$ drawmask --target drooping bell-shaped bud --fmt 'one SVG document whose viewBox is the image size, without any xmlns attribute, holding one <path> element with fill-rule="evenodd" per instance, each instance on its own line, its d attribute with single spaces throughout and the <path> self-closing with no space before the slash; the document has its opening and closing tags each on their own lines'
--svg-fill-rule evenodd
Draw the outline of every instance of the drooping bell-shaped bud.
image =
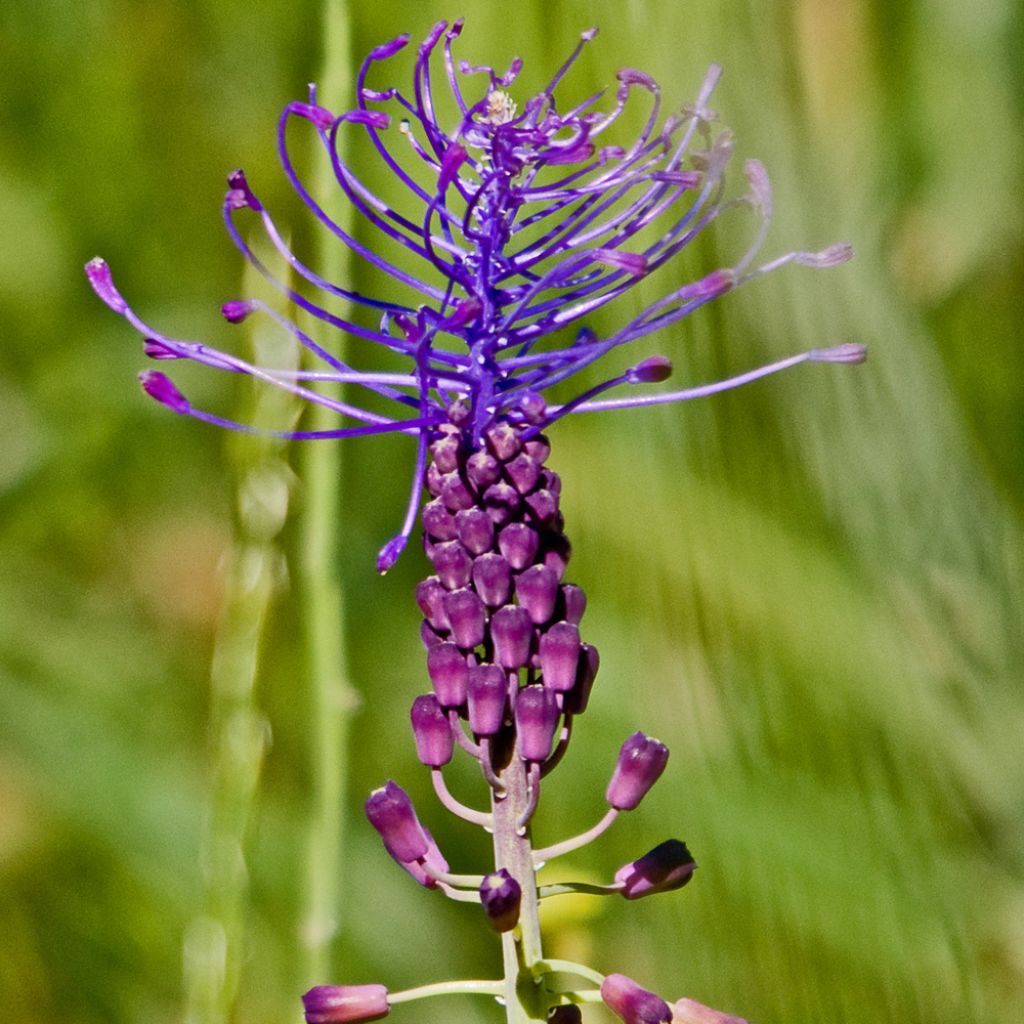
<svg viewBox="0 0 1024 1024">
<path fill-rule="evenodd" d="M 541 467 L 536 460 L 524 452 L 520 452 L 517 456 L 505 465 L 505 475 L 520 494 L 526 494 L 534 489 L 539 477 Z"/>
<path fill-rule="evenodd" d="M 563 695 L 563 710 L 568 714 L 581 714 L 585 712 L 596 675 L 598 671 L 600 660 L 597 648 L 590 644 L 582 643 L 577 671 L 576 679 L 573 689 Z"/>
<path fill-rule="evenodd" d="M 499 732 L 504 722 L 508 691 L 508 685 L 505 672 L 498 666 L 493 664 L 480 664 L 469 669 L 467 684 L 467 708 L 470 728 L 477 736 L 492 736 Z"/>
<path fill-rule="evenodd" d="M 472 571 L 472 582 L 479 596 L 489 608 L 496 608 L 506 603 L 510 594 L 511 582 L 511 568 L 506 560 L 497 553 L 490 552 L 477 557 L 474 561 Z"/>
<path fill-rule="evenodd" d="M 610 805 L 620 810 L 631 810 L 637 806 L 663 772 L 669 755 L 668 749 L 660 742 L 637 732 L 627 739 L 622 746 L 616 766 L 606 792 L 606 798 Z"/>
<path fill-rule="evenodd" d="M 416 861 L 427 854 L 428 845 L 423 829 L 418 820 L 409 797 L 397 784 L 389 780 L 385 786 L 372 792 L 365 805 L 366 814 L 370 822 L 380 835 L 389 853 L 400 862 Z"/>
<path fill-rule="evenodd" d="M 458 511 L 455 517 L 455 525 L 459 539 L 468 552 L 472 555 L 477 556 L 489 551 L 493 545 L 494 537 L 494 525 L 489 516 L 479 507 Z"/>
<path fill-rule="evenodd" d="M 516 594 L 520 605 L 526 609 L 534 625 L 542 625 L 549 621 L 552 616 L 559 593 L 557 576 L 553 570 L 546 566 L 537 564 L 529 567 L 516 578 Z"/>
<path fill-rule="evenodd" d="M 449 866 L 428 829 L 422 828 L 427 841 L 428 849 L 422 863 L 418 861 L 411 861 L 407 862 L 395 861 L 420 885 L 429 889 L 436 889 L 438 885 L 437 879 L 427 871 L 425 865 L 430 867 L 434 873 L 444 873 L 449 870 Z"/>
<path fill-rule="evenodd" d="M 621 974 L 609 974 L 603 981 L 600 988 L 602 1000 L 625 1024 L 668 1024 L 672 1018 L 672 1011 L 666 1002 L 655 994 L 640 987 L 636 982 Z"/>
<path fill-rule="evenodd" d="M 479 597 L 472 589 L 464 588 L 447 593 L 443 599 L 443 607 L 448 618 L 453 639 L 460 648 L 469 651 L 483 641 L 486 629 L 486 611 L 483 603 Z"/>
<path fill-rule="evenodd" d="M 429 555 L 439 579 L 446 589 L 453 590 L 468 586 L 471 576 L 472 562 L 464 547 L 456 540 L 435 545 Z"/>
<path fill-rule="evenodd" d="M 519 509 L 521 501 L 519 494 L 513 486 L 504 481 L 500 481 L 487 488 L 483 495 L 483 507 L 497 527 L 502 527 L 511 521 Z"/>
<path fill-rule="evenodd" d="M 459 707 L 466 701 L 466 684 L 468 668 L 466 657 L 455 643 L 444 642 L 429 648 L 427 654 L 427 667 L 434 691 L 441 706 L 446 708 Z"/>
<path fill-rule="evenodd" d="M 421 514 L 421 519 L 427 535 L 436 541 L 448 541 L 455 540 L 458 536 L 455 519 L 440 499 L 435 498 L 424 505 Z"/>
<path fill-rule="evenodd" d="M 575 683 L 581 647 L 578 628 L 567 622 L 557 622 L 539 640 L 538 653 L 543 681 L 545 686 L 557 692 L 566 692 L 572 689 Z"/>
<path fill-rule="evenodd" d="M 410 715 L 417 753 L 421 763 L 430 767 L 441 767 L 449 763 L 453 755 L 454 743 L 451 726 L 445 713 L 434 694 L 417 696 L 412 705 Z"/>
<path fill-rule="evenodd" d="M 446 631 L 449 627 L 447 618 L 443 609 L 442 599 L 446 591 L 437 577 L 429 577 L 418 584 L 416 590 L 416 600 L 425 618 L 434 629 Z"/>
<path fill-rule="evenodd" d="M 539 534 L 527 523 L 515 522 L 509 524 L 502 529 L 498 537 L 498 548 L 514 570 L 524 569 L 532 563 L 537 553 L 539 545 Z"/>
<path fill-rule="evenodd" d="M 503 420 L 497 422 L 486 431 L 485 439 L 488 447 L 495 458 L 502 462 L 506 462 L 514 458 L 521 448 L 522 442 L 519 434 L 511 424 Z"/>
<path fill-rule="evenodd" d="M 649 895 L 681 888 L 690 881 L 697 866 L 685 844 L 679 840 L 671 839 L 662 843 L 637 860 L 625 865 L 616 872 L 615 881 L 622 884 L 621 893 L 626 899 L 633 900 Z"/>
<path fill-rule="evenodd" d="M 312 988 L 302 996 L 306 1024 L 350 1024 L 377 1020 L 389 1015 L 388 990 L 381 984 L 339 986 L 325 985 Z"/>
<path fill-rule="evenodd" d="M 561 599 L 559 607 L 562 613 L 561 618 L 578 626 L 586 609 L 587 600 L 586 595 L 582 588 L 573 584 L 564 584 L 561 588 L 560 595 Z"/>
<path fill-rule="evenodd" d="M 548 758 L 560 716 L 557 699 L 553 691 L 543 686 L 529 685 L 520 690 L 516 697 L 514 713 L 519 743 L 520 755 L 527 761 L 542 762 Z"/>
<path fill-rule="evenodd" d="M 516 605 L 506 605 L 494 612 L 491 621 L 491 635 L 494 642 L 495 661 L 505 669 L 518 669 L 523 667 L 529 662 L 533 632 L 533 625 L 526 609 Z"/>
<path fill-rule="evenodd" d="M 466 475 L 472 485 L 479 491 L 484 491 L 502 478 L 501 464 L 491 455 L 484 451 L 476 451 L 466 461 Z"/>
<path fill-rule="evenodd" d="M 479 890 L 481 902 L 489 923 L 496 932 L 508 932 L 518 924 L 522 892 L 519 883 L 503 868 L 484 877 Z"/>
</svg>

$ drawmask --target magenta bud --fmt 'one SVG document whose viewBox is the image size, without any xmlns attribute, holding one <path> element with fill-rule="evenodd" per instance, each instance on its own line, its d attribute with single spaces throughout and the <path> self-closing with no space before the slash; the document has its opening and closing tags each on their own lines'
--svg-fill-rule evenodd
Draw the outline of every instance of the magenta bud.
<svg viewBox="0 0 1024 1024">
<path fill-rule="evenodd" d="M 524 500 L 529 510 L 532 519 L 541 525 L 548 525 L 557 516 L 559 509 L 558 496 L 546 488 L 541 488 L 526 496 Z"/>
<path fill-rule="evenodd" d="M 378 573 L 382 575 L 386 574 L 395 563 L 408 543 L 408 536 L 400 534 L 387 542 L 378 553 L 376 566 Z"/>
<path fill-rule="evenodd" d="M 465 656 L 453 642 L 444 642 L 428 648 L 427 663 L 428 671 L 437 699 L 442 707 L 458 707 L 465 703 L 468 668 Z"/>
<path fill-rule="evenodd" d="M 715 1010 L 692 999 L 682 998 L 673 1005 L 673 1023 L 678 1024 L 749 1024 L 746 1020 L 730 1014 Z"/>
<path fill-rule="evenodd" d="M 633 367 L 626 371 L 626 378 L 629 383 L 659 383 L 669 378 L 673 371 L 673 366 L 670 360 L 664 356 L 652 356 L 642 361 Z"/>
<path fill-rule="evenodd" d="M 422 764 L 431 767 L 441 767 L 449 763 L 453 755 L 454 739 L 448 718 L 434 694 L 417 696 L 412 705 L 410 715 L 417 753 Z"/>
<path fill-rule="evenodd" d="M 443 642 L 445 638 L 432 628 L 428 621 L 425 620 L 420 623 L 420 633 L 421 641 L 425 648 L 429 649 L 434 646 L 436 646 Z"/>
<path fill-rule="evenodd" d="M 101 257 L 95 257 L 84 266 L 88 280 L 97 296 L 110 308 L 121 315 L 127 311 L 127 305 L 114 284 L 108 264 Z"/>
<path fill-rule="evenodd" d="M 479 299 L 474 296 L 470 296 L 457 302 L 450 316 L 441 323 L 446 330 L 456 330 L 463 327 L 477 319 L 483 307 Z"/>
<path fill-rule="evenodd" d="M 561 587 L 561 599 L 560 606 L 562 613 L 561 617 L 568 622 L 579 625 L 586 608 L 587 600 L 586 595 L 582 588 L 573 584 L 566 584 Z"/>
<path fill-rule="evenodd" d="M 436 541 L 450 541 L 456 539 L 458 535 L 454 518 L 441 501 L 435 498 L 424 505 L 421 514 L 421 519 L 424 529 L 429 536 Z"/>
<path fill-rule="evenodd" d="M 416 590 L 416 599 L 419 607 L 425 618 L 435 630 L 448 630 L 449 626 L 448 620 L 443 608 L 442 599 L 446 591 L 437 577 L 429 577 L 418 584 Z"/>
<path fill-rule="evenodd" d="M 473 563 L 472 572 L 473 585 L 484 603 L 490 608 L 495 608 L 504 604 L 508 599 L 511 587 L 511 568 L 508 563 L 501 555 L 494 553 L 486 553 L 476 558 Z"/>
<path fill-rule="evenodd" d="M 560 581 L 563 577 L 571 555 L 571 544 L 563 534 L 556 534 L 546 538 L 541 560 L 546 565 L 553 569 Z"/>
<path fill-rule="evenodd" d="M 449 866 L 428 829 L 422 828 L 428 847 L 427 853 L 421 862 L 417 861 L 404 862 L 396 861 L 419 885 L 429 889 L 436 889 L 438 885 L 437 879 L 425 870 L 424 862 L 436 873 L 444 873 L 449 870 Z"/>
<path fill-rule="evenodd" d="M 518 402 L 518 408 L 527 422 L 534 425 L 543 422 L 547 412 L 547 403 L 541 395 L 535 392 L 525 392 Z M 531 457 L 537 458 L 534 451 L 528 450 L 529 442 L 525 442 L 523 447 Z M 544 455 L 537 461 L 542 461 L 548 456 Z"/>
<path fill-rule="evenodd" d="M 581 645 L 577 626 L 563 621 L 554 624 L 540 639 L 538 647 L 538 654 L 543 683 L 547 687 L 557 692 L 566 692 L 572 689 L 575 683 Z"/>
<path fill-rule="evenodd" d="M 500 481 L 487 488 L 483 495 L 483 503 L 484 509 L 498 527 L 503 526 L 511 521 L 519 508 L 521 499 L 514 487 L 504 481 Z"/>
<path fill-rule="evenodd" d="M 389 780 L 385 786 L 372 792 L 365 805 L 366 814 L 370 822 L 380 835 L 388 852 L 400 863 L 416 861 L 428 853 L 428 845 L 423 829 L 418 820 L 409 797 L 397 784 Z"/>
<path fill-rule="evenodd" d="M 648 895 L 675 890 L 682 887 L 690 881 L 697 866 L 685 844 L 679 840 L 671 839 L 662 843 L 637 860 L 625 865 L 616 872 L 615 881 L 622 884 L 621 893 L 626 899 L 635 900 Z"/>
<path fill-rule="evenodd" d="M 501 464 L 489 453 L 483 451 L 473 452 L 466 462 L 466 474 L 470 482 L 479 490 L 484 490 L 497 482 L 501 479 Z"/>
<path fill-rule="evenodd" d="M 553 739 L 558 725 L 560 713 L 555 692 L 538 685 L 529 685 L 520 690 L 516 697 L 514 712 L 518 736 L 520 754 L 526 761 L 543 762 L 549 756 Z"/>
<path fill-rule="evenodd" d="M 523 451 L 538 463 L 543 464 L 549 456 L 551 449 L 549 439 L 543 434 L 536 434 L 524 442 L 523 447 Z"/>
<path fill-rule="evenodd" d="M 503 868 L 484 877 L 479 890 L 481 902 L 489 923 L 494 930 L 500 933 L 509 931 L 518 924 L 522 891 L 519 883 Z"/>
<path fill-rule="evenodd" d="M 457 176 L 459 169 L 468 159 L 468 154 L 464 147 L 456 143 L 451 143 L 444 152 L 441 159 L 438 180 L 438 192 L 442 193 Z"/>
<path fill-rule="evenodd" d="M 453 638 L 461 649 L 470 650 L 483 642 L 486 629 L 486 611 L 483 603 L 477 594 L 471 589 L 466 588 L 453 591 L 443 597 L 443 607 L 448 618 Z"/>
<path fill-rule="evenodd" d="M 179 414 L 187 414 L 190 410 L 190 404 L 184 396 L 167 376 L 158 371 L 145 371 L 139 374 L 138 378 L 145 392 L 154 399 Z"/>
<path fill-rule="evenodd" d="M 498 546 L 501 553 L 507 560 L 512 568 L 517 570 L 525 568 L 531 564 L 536 556 L 539 546 L 539 535 L 534 528 L 524 523 L 513 522 L 504 527 L 498 535 Z"/>
<path fill-rule="evenodd" d="M 389 1015 L 388 990 L 382 985 L 370 984 L 366 985 L 333 986 L 327 985 L 314 987 L 305 993 L 302 998 L 307 1024 L 347 1024 L 377 1020 Z"/>
<path fill-rule="evenodd" d="M 440 496 L 447 476 L 431 461 L 427 467 L 425 473 L 425 484 L 430 494 L 435 498 Z"/>
<path fill-rule="evenodd" d="M 488 447 L 492 454 L 501 462 L 506 462 L 513 458 L 520 450 L 522 442 L 519 434 L 511 424 L 503 420 L 499 420 L 485 432 L 485 439 Z"/>
<path fill-rule="evenodd" d="M 226 203 L 229 208 L 234 209 L 248 208 L 259 213 L 264 208 L 252 191 L 243 170 L 239 169 L 229 174 L 227 179 L 229 188 L 226 198 Z"/>
<path fill-rule="evenodd" d="M 530 660 L 533 625 L 529 615 L 523 607 L 512 605 L 505 605 L 494 612 L 491 621 L 491 634 L 494 644 L 494 659 L 504 669 L 518 669 L 524 667 Z"/>
<path fill-rule="evenodd" d="M 445 475 L 440 496 L 446 507 L 455 512 L 473 507 L 477 502 L 474 496 L 456 471 Z"/>
<path fill-rule="evenodd" d="M 538 462 L 524 452 L 521 452 L 505 465 L 505 475 L 520 494 L 525 494 L 531 491 L 536 485 L 539 478 L 541 468 Z"/>
<path fill-rule="evenodd" d="M 403 33 L 392 40 L 373 49 L 369 55 L 369 60 L 382 60 L 394 55 L 407 45 L 410 37 L 407 33 Z"/>
<path fill-rule="evenodd" d="M 256 305 L 253 301 L 241 300 L 234 300 L 224 303 L 221 307 L 221 313 L 228 322 L 237 324 L 242 322 L 255 310 Z"/>
<path fill-rule="evenodd" d="M 317 127 L 323 130 L 329 130 L 336 120 L 335 116 L 327 109 L 314 104 L 296 102 L 289 105 L 289 110 L 297 116 L 309 120 Z"/>
<path fill-rule="evenodd" d="M 563 710 L 568 714 L 581 714 L 585 712 L 594 681 L 599 667 L 599 654 L 597 648 L 582 642 L 575 684 L 572 690 L 565 694 L 563 698 Z"/>
<path fill-rule="evenodd" d="M 357 109 L 346 113 L 341 119 L 349 123 L 362 124 L 377 129 L 386 129 L 391 124 L 391 118 L 389 114 L 380 111 L 362 110 Z M 329 129 L 333 121 L 320 126 Z M 330 117 L 329 111 L 325 113 Z"/>
<path fill-rule="evenodd" d="M 551 619 L 559 592 L 557 575 L 550 567 L 538 564 L 527 569 L 516 578 L 516 594 L 519 604 L 527 610 L 532 622 L 536 625 L 543 625 Z"/>
<path fill-rule="evenodd" d="M 666 1002 L 655 994 L 642 988 L 635 982 L 622 974 L 609 974 L 602 983 L 600 989 L 602 1000 L 625 1024 L 668 1024 L 672 1019 L 672 1011 Z"/>
<path fill-rule="evenodd" d="M 434 463 L 442 474 L 448 474 L 458 469 L 460 445 L 458 438 L 448 433 L 430 445 L 430 450 Z"/>
<path fill-rule="evenodd" d="M 475 507 L 457 512 L 455 519 L 455 525 L 458 532 L 458 536 L 466 550 L 472 555 L 480 555 L 490 550 L 494 540 L 494 524 L 485 511 L 479 507 Z"/>
<path fill-rule="evenodd" d="M 616 766 L 606 792 L 606 798 L 610 805 L 620 810 L 630 810 L 636 807 L 661 775 L 667 762 L 669 751 L 662 743 L 637 731 L 623 743 Z"/>
<path fill-rule="evenodd" d="M 465 587 L 469 584 L 472 570 L 472 562 L 467 552 L 457 540 L 435 545 L 429 555 L 439 579 L 446 589 L 453 590 Z"/>
<path fill-rule="evenodd" d="M 492 736 L 499 732 L 504 722 L 508 688 L 508 684 L 505 672 L 499 666 L 492 664 L 481 664 L 469 668 L 466 688 L 469 726 L 477 736 Z"/>
<path fill-rule="evenodd" d="M 697 299 L 711 299 L 729 291 L 735 286 L 736 280 L 735 273 L 728 269 L 714 271 L 705 277 L 678 290 L 677 296 L 680 300 L 687 301 Z"/>
<path fill-rule="evenodd" d="M 161 339 L 150 337 L 144 338 L 143 347 L 144 354 L 148 357 L 157 360 L 167 360 L 185 358 L 180 351 L 171 346 L 169 343 Z"/>
</svg>

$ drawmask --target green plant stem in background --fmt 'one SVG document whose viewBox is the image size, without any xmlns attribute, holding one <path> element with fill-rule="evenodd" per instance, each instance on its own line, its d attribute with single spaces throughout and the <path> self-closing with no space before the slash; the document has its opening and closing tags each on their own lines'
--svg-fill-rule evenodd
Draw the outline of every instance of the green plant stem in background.
<svg viewBox="0 0 1024 1024">
<path fill-rule="evenodd" d="M 308 868 L 302 932 L 305 946 L 304 983 L 313 984 L 329 974 L 330 948 L 340 929 L 342 894 L 343 807 L 349 717 L 356 700 L 347 678 L 343 631 L 344 615 L 343 596 L 338 576 L 339 484 L 342 472 L 342 445 L 329 443 L 305 445 L 302 449 L 303 506 L 299 574 L 310 700 L 312 776 L 313 791 L 308 844 Z M 318 83 L 320 102 L 344 110 L 352 78 L 350 63 L 350 31 L 346 0 L 324 0 L 324 64 Z M 323 274 L 335 280 L 345 280 L 348 260 L 345 247 L 322 238 L 320 257 Z M 320 151 L 316 171 L 321 195 L 330 195 L 333 177 L 327 156 Z M 336 426 L 334 414 L 315 404 L 308 412 L 310 430 Z M 343 207 L 332 212 L 337 222 L 344 224 L 349 214 Z"/>
</svg>

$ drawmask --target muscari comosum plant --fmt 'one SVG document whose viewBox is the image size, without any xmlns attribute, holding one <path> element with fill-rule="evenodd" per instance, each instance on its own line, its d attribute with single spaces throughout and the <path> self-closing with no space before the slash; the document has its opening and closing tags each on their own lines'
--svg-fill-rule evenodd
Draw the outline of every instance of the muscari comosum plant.
<svg viewBox="0 0 1024 1024">
<path fill-rule="evenodd" d="M 575 719 L 585 711 L 598 668 L 598 650 L 580 637 L 585 591 L 565 578 L 570 549 L 559 507 L 560 479 L 549 466 L 548 429 L 563 416 L 671 402 L 708 395 L 805 362 L 860 363 L 865 349 L 853 344 L 810 350 L 709 386 L 602 397 L 614 388 L 663 383 L 673 370 L 667 357 L 652 355 L 574 391 L 572 379 L 600 359 L 611 363 L 631 343 L 670 327 L 705 304 L 789 262 L 827 268 L 851 257 L 849 245 L 786 254 L 757 263 L 773 210 L 769 180 L 760 162 L 746 161 L 744 192 L 729 198 L 725 183 L 734 141 L 707 106 L 721 69 L 711 66 L 693 103 L 662 117 L 659 86 L 641 70 L 621 69 L 617 88 L 561 110 L 555 92 L 594 31 L 588 31 L 546 87 L 524 101 L 512 98 L 520 61 L 503 74 L 455 60 L 452 49 L 462 25 L 438 24 L 417 50 L 411 92 L 368 84 L 375 67 L 406 47 L 407 35 L 372 50 L 359 69 L 355 109 L 338 115 L 318 104 L 315 91 L 284 109 L 278 128 L 279 154 L 290 183 L 315 217 L 390 287 L 375 298 L 326 280 L 294 255 L 241 170 L 231 174 L 222 213 L 240 252 L 305 314 L 402 360 L 397 372 L 363 372 L 342 361 L 295 322 L 261 300 L 228 301 L 221 312 L 233 324 L 257 314 L 274 320 L 323 365 L 315 370 L 277 370 L 154 330 L 125 303 L 100 258 L 86 266 L 97 294 L 142 335 L 146 354 L 156 360 L 185 359 L 248 376 L 338 413 L 337 429 L 282 431 L 289 438 L 406 434 L 416 449 L 411 493 L 402 527 L 378 554 L 381 573 L 397 560 L 420 515 L 424 547 L 434 572 L 416 588 L 431 691 L 411 703 L 415 747 L 446 810 L 493 836 L 494 867 L 482 874 L 454 874 L 405 793 L 393 780 L 371 794 L 365 808 L 388 853 L 420 884 L 447 898 L 474 904 L 501 938 L 504 977 L 491 981 L 451 981 L 395 993 L 380 984 L 321 985 L 303 996 L 308 1024 L 374 1020 L 401 1003 L 443 993 L 486 993 L 503 1004 L 509 1022 L 579 1021 L 581 1004 L 602 1002 L 627 1024 L 724 1024 L 738 1020 L 685 998 L 672 1005 L 625 976 L 543 956 L 538 902 L 568 891 L 639 898 L 680 888 L 690 880 L 696 866 L 684 842 L 670 838 L 621 868 L 608 885 L 538 885 L 538 867 L 597 839 L 621 813 L 635 808 L 666 767 L 668 748 L 639 731 L 625 741 L 606 787 L 607 813 L 591 830 L 535 849 L 530 826 L 547 776 L 566 753 Z M 379 234 L 380 247 L 358 239 L 330 216 L 305 186 L 289 152 L 288 127 L 296 120 L 315 131 L 347 200 Z M 673 278 L 672 258 L 727 212 L 746 209 L 757 217 L 753 242 L 734 264 L 683 285 Z M 341 155 L 359 135 L 406 191 L 407 208 L 396 208 L 373 192 Z M 663 285 L 661 297 L 602 336 L 587 325 L 589 316 L 650 276 Z M 443 772 L 456 751 L 477 761 L 490 801 L 486 810 L 470 808 L 449 794 Z M 195 408 L 164 373 L 151 371 L 139 375 L 146 393 L 176 412 L 238 431 L 253 428 Z M 235 221 L 255 217 L 300 284 L 276 280 Z M 640 93 L 650 109 L 637 138 L 615 138 L 620 116 Z M 316 389 L 319 381 L 348 384 L 369 402 L 344 401 Z M 420 262 L 422 275 L 401 268 L 387 252 L 396 245 Z M 434 94 L 440 76 L 449 94 Z M 326 308 L 336 299 L 344 314 Z"/>
</svg>

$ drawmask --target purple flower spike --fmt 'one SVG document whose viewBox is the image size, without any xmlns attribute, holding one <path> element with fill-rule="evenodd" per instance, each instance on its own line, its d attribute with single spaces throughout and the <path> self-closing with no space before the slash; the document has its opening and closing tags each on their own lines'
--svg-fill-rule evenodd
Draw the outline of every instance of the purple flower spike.
<svg viewBox="0 0 1024 1024">
<path fill-rule="evenodd" d="M 495 661 L 505 669 L 518 669 L 526 666 L 530 658 L 533 635 L 533 625 L 529 615 L 523 607 L 512 605 L 505 605 L 494 613 L 491 620 L 491 633 L 495 649 Z"/>
<path fill-rule="evenodd" d="M 428 842 L 408 796 L 397 784 L 389 780 L 384 787 L 373 791 L 366 802 L 365 808 L 368 819 L 381 836 L 389 853 L 400 863 L 413 862 L 425 856 L 428 851 Z"/>
<path fill-rule="evenodd" d="M 506 869 L 502 868 L 485 876 L 479 890 L 481 902 L 489 923 L 494 930 L 500 933 L 509 931 L 518 924 L 522 892 L 519 884 Z"/>
<path fill-rule="evenodd" d="M 567 622 L 560 622 L 555 624 L 540 638 L 538 653 L 544 685 L 556 692 L 566 692 L 572 689 L 575 683 L 580 653 L 580 641 L 578 627 Z"/>
<path fill-rule="evenodd" d="M 442 767 L 450 762 L 453 754 L 454 739 L 447 716 L 434 695 L 430 694 L 417 697 L 412 704 L 410 715 L 418 757 L 423 764 L 432 767 Z"/>
<path fill-rule="evenodd" d="M 519 742 L 520 753 L 524 760 L 543 763 L 550 755 L 552 742 L 559 722 L 560 712 L 554 692 L 541 686 L 532 685 L 523 688 L 517 695 L 515 705 L 515 719 Z"/>
<path fill-rule="evenodd" d="M 600 989 L 602 1000 L 625 1024 L 668 1024 L 672 1019 L 672 1012 L 668 1004 L 655 994 L 642 988 L 635 982 L 622 974 L 610 974 L 604 979 Z"/>
<path fill-rule="evenodd" d="M 466 697 L 466 686 L 468 671 L 466 656 L 454 642 L 443 642 L 429 648 L 427 655 L 428 672 L 437 698 L 442 707 L 451 708 L 458 707 L 464 704 Z"/>
<path fill-rule="evenodd" d="M 492 736 L 500 731 L 504 722 L 508 690 L 508 685 L 505 672 L 498 666 L 493 664 L 481 664 L 470 668 L 467 684 L 468 719 L 471 730 L 478 736 Z"/>
<path fill-rule="evenodd" d="M 634 900 L 649 895 L 674 890 L 682 887 L 690 881 L 697 866 L 685 844 L 678 840 L 671 839 L 662 843 L 635 861 L 623 866 L 615 875 L 615 881 L 622 884 L 621 894 L 627 899 Z"/>
<path fill-rule="evenodd" d="M 658 741 L 637 732 L 627 739 L 621 748 L 617 764 L 606 791 L 606 799 L 611 806 L 620 810 L 631 810 L 637 806 L 663 772 L 669 755 L 668 749 Z"/>
<path fill-rule="evenodd" d="M 388 991 L 382 984 L 361 985 L 337 986 L 327 985 L 314 987 L 305 993 L 302 998 L 307 1024 L 348 1024 L 378 1020 L 389 1014 Z"/>
</svg>

